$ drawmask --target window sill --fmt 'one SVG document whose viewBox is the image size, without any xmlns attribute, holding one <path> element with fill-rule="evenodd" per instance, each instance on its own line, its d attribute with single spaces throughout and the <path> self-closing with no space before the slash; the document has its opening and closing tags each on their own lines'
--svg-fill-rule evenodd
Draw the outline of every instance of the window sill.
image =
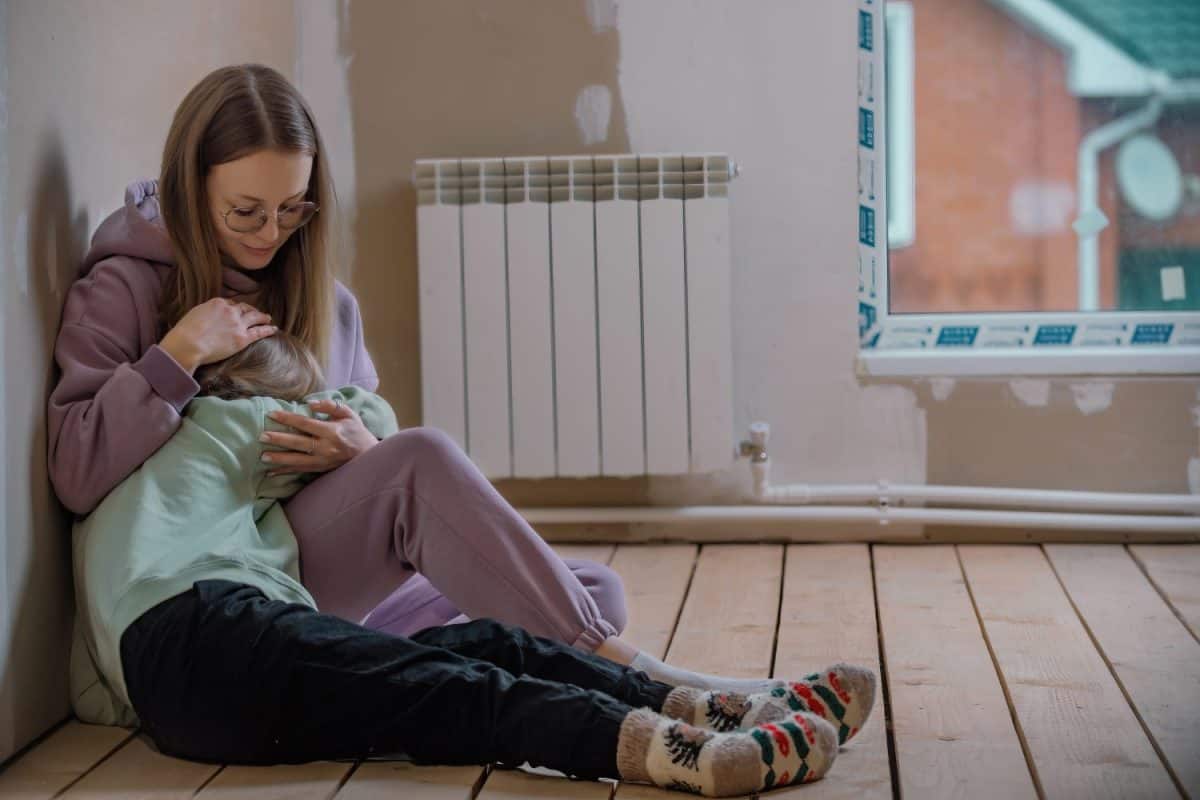
<svg viewBox="0 0 1200 800">
<path fill-rule="evenodd" d="M 861 351 L 856 359 L 856 372 L 861 377 L 1016 376 L 1039 375 L 1181 375 L 1200 376 L 1200 347 L 1161 346 L 1117 347 L 1066 347 L 1030 352 L 1029 348 L 995 348 L 981 351 L 977 348 L 961 351 L 906 349 Z"/>
</svg>

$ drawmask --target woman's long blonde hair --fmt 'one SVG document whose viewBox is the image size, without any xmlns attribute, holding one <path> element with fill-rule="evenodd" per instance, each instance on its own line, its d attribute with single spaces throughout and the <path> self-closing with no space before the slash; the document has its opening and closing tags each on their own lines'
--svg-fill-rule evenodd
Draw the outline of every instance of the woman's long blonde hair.
<svg viewBox="0 0 1200 800">
<path fill-rule="evenodd" d="M 195 306 L 221 294 L 222 264 L 205 180 L 210 168 L 267 149 L 311 155 L 312 170 L 305 199 L 319 204 L 320 212 L 281 246 L 262 281 L 258 304 L 281 330 L 298 338 L 323 364 L 327 363 L 335 300 L 334 272 L 330 261 L 334 248 L 336 197 L 321 138 L 311 110 L 296 89 L 276 70 L 256 63 L 220 68 L 207 75 L 189 92 L 176 111 L 165 145 L 158 189 L 161 213 L 178 263 L 165 282 L 159 317 L 164 334 Z"/>
</svg>

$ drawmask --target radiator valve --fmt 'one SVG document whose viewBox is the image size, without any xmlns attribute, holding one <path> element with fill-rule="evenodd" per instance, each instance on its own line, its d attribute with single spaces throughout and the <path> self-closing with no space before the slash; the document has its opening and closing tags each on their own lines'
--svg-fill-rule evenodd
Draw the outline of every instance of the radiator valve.
<svg viewBox="0 0 1200 800">
<path fill-rule="evenodd" d="M 768 456 L 766 448 L 766 440 L 769 434 L 769 424 L 764 422 L 754 422 L 749 425 L 750 438 L 739 443 L 739 455 L 743 457 L 749 457 L 752 463 L 762 463 L 768 461 Z"/>
</svg>

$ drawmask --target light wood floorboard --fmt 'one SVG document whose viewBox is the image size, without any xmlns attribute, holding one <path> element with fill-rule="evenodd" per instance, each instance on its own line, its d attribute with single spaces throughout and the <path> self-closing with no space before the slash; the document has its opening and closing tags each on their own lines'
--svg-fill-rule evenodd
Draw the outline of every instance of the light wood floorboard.
<svg viewBox="0 0 1200 800">
<path fill-rule="evenodd" d="M 1131 545 L 1130 550 L 1146 571 L 1152 581 L 1188 627 L 1195 638 L 1200 639 L 1200 547 L 1193 545 L 1173 545 Z"/>
<path fill-rule="evenodd" d="M 0 797 L 16 800 L 41 800 L 55 796 L 124 744 L 133 734 L 128 730 L 106 726 L 86 725 L 72 718 L 23 755 L 0 772 Z"/>
<path fill-rule="evenodd" d="M 842 660 L 868 667 L 879 675 L 879 650 L 869 547 L 859 544 L 789 545 L 786 552 L 786 567 L 773 677 L 794 680 Z M 890 800 L 892 793 L 883 698 L 880 690 L 872 713 L 861 731 L 841 749 L 827 777 L 815 783 L 775 790 L 764 797 L 797 800 Z"/>
<path fill-rule="evenodd" d="M 697 557 L 698 547 L 688 544 L 671 545 L 623 545 L 619 547 L 610 565 L 620 576 L 624 584 L 629 614 L 628 624 L 621 637 L 648 654 L 660 659 L 664 656 L 674 631 Z"/>
<path fill-rule="evenodd" d="M 552 549 L 562 558 L 569 558 L 589 560 L 604 564 L 609 564 L 616 549 L 616 545 L 606 544 L 555 544 Z"/>
<path fill-rule="evenodd" d="M 362 762 L 336 796 L 338 800 L 468 800 L 482 781 L 484 771 L 477 767 L 418 766 L 404 762 L 373 762 Z"/>
<path fill-rule="evenodd" d="M 1178 793 L 1125 698 L 1071 606 L 1039 546 L 970 545 L 958 548 L 977 608 L 1009 694 L 1042 790 L 1048 798 L 1080 798 L 1124 800 L 1178 797 Z"/>
<path fill-rule="evenodd" d="M 701 550 L 689 591 L 665 660 L 670 664 L 694 671 L 742 677 L 769 677 L 782 577 L 782 547 L 777 545 L 705 545 Z M 645 785 L 620 783 L 616 795 L 617 800 L 677 800 L 681 795 Z"/>
<path fill-rule="evenodd" d="M 558 800 L 609 800 L 613 789 L 614 781 L 572 781 L 553 771 L 527 768 L 523 770 L 493 770 L 478 796 L 482 800 L 521 800 L 525 798 L 554 798 Z"/>
<path fill-rule="evenodd" d="M 1044 545 L 1044 548 L 1076 608 L 1162 754 L 1179 787 L 1190 797 L 1200 799 L 1200 713 L 1200 646 L 1143 575 L 1122 545 Z"/>
<path fill-rule="evenodd" d="M 763 798 L 810 800 L 845 797 L 887 799 L 891 794 L 908 799 L 1028 797 L 1034 779 L 1044 798 L 1123 798 L 1196 796 L 1200 603 L 1200 545 L 967 546 L 763 545 L 624 544 L 556 547 L 560 555 L 608 563 L 622 576 L 631 611 L 624 638 L 679 667 L 745 677 L 798 677 L 838 659 L 879 667 L 881 652 L 892 706 L 895 766 L 889 764 L 883 696 L 861 734 L 842 750 L 828 778 L 813 784 L 766 793 Z M 471 798 L 585 798 L 625 800 L 678 800 L 682 795 L 639 785 L 581 781 L 478 767 L 421 767 L 402 762 L 333 763 L 255 768 L 198 764 L 162 756 L 132 732 L 71 721 L 0 769 L 0 798 L 178 798 L 267 800 L 301 798 L 445 800 Z"/>
<path fill-rule="evenodd" d="M 1016 800 L 1038 797 L 1001 685 L 979 625 L 953 545 L 916 547 L 876 546 L 874 552 L 875 573 L 893 723 L 893 735 L 902 797 L 960 798 L 964 800 Z"/>
<path fill-rule="evenodd" d="M 298 765 L 252 766 L 234 765 L 226 766 L 197 794 L 203 800 L 325 800 L 332 797 L 353 768 L 353 763 L 321 761 Z"/>
<path fill-rule="evenodd" d="M 666 658 L 666 662 L 689 670 L 739 677 L 768 677 L 770 673 L 782 574 L 782 545 L 707 545 L 702 548 L 688 595 Z"/>
<path fill-rule="evenodd" d="M 86 774 L 61 796 L 73 800 L 183 800 L 191 797 L 220 770 L 219 766 L 188 761 L 164 755 L 153 749 L 145 736 L 139 735 L 132 738 L 111 756 Z"/>
</svg>

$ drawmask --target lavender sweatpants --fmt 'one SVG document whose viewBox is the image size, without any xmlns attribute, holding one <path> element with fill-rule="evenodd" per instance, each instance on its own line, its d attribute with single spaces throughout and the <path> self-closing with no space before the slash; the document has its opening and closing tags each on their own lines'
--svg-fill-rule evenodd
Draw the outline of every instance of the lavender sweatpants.
<svg viewBox="0 0 1200 800">
<path fill-rule="evenodd" d="M 581 560 L 563 561 L 501 496 L 450 436 L 433 427 L 406 428 L 335 470 L 319 477 L 285 503 L 284 509 L 299 543 L 301 578 L 322 612 L 402 636 L 431 626 L 445 624 L 461 614 L 471 619 L 489 617 L 590 652 L 625 627 L 626 613 L 623 587 L 615 572 L 603 565 Z"/>
</svg>

